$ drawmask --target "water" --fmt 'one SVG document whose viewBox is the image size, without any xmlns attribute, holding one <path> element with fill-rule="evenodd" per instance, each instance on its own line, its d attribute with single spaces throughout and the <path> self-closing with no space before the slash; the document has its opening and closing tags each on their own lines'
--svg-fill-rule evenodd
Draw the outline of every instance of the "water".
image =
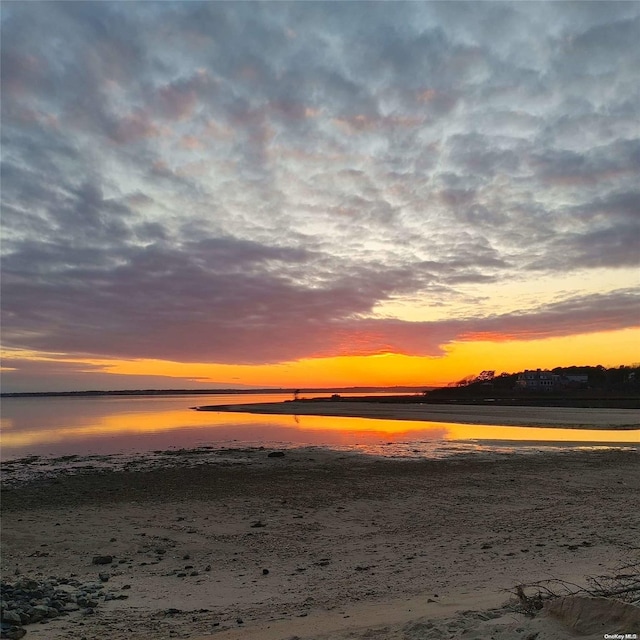
<svg viewBox="0 0 640 640">
<path fill-rule="evenodd" d="M 438 457 L 481 451 L 508 452 L 603 446 L 630 447 L 639 443 L 639 430 L 624 431 L 515 427 L 337 417 L 258 415 L 242 413 L 195 412 L 189 408 L 198 405 L 277 402 L 292 398 L 291 394 L 245 394 L 241 395 L 63 397 L 5 398 L 2 402 L 2 459 L 6 461 L 34 455 L 45 456 L 98 455 L 144 453 L 160 450 L 205 447 L 219 448 L 316 446 L 347 450 L 356 450 L 388 456 L 419 456 Z"/>
</svg>

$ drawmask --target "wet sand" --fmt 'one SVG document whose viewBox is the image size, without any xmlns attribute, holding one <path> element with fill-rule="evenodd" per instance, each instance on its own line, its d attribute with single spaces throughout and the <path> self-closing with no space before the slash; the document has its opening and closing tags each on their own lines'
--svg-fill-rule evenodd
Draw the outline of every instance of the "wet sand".
<svg viewBox="0 0 640 640">
<path fill-rule="evenodd" d="M 334 401 L 296 401 L 231 405 L 213 405 L 197 407 L 199 411 L 217 411 L 264 414 L 333 416 L 384 419 L 506 426 L 609 429 L 640 429 L 640 411 L 635 409 L 606 409 L 551 407 L 454 405 L 419 403 L 389 403 Z"/>
<path fill-rule="evenodd" d="M 60 577 L 97 583 L 102 572 L 104 590 L 127 599 L 101 602 L 92 615 L 75 612 L 44 624 L 27 625 L 28 639 L 74 639 L 149 640 L 168 637 L 267 640 L 368 638 L 413 640 L 451 638 L 546 640 L 575 637 L 570 630 L 544 615 L 530 621 L 508 607 L 509 589 L 520 583 L 555 577 L 583 583 L 586 576 L 608 574 L 638 558 L 640 472 L 637 453 L 617 450 L 530 454 L 466 456 L 443 460 L 394 460 L 316 449 L 287 450 L 283 456 L 270 458 L 268 450 L 233 450 L 203 462 L 197 451 L 176 453 L 171 464 L 151 467 L 134 463 L 120 470 L 87 469 L 14 483 L 2 493 L 2 579 Z M 98 555 L 111 555 L 112 562 L 98 567 L 91 562 Z"/>
</svg>

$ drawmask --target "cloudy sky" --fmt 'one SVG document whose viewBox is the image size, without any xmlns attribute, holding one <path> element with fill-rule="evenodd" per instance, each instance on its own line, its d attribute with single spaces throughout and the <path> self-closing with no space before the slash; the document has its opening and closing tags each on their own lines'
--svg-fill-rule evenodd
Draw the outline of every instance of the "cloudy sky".
<svg viewBox="0 0 640 640">
<path fill-rule="evenodd" d="M 640 3 L 634 2 L 376 2 L 88 2 L 8 2 L 2 4 L 2 332 L 5 390 L 217 386 L 286 386 L 443 383 L 485 369 L 516 371 L 527 367 L 578 364 L 621 365 L 639 361 L 640 155 Z"/>
</svg>

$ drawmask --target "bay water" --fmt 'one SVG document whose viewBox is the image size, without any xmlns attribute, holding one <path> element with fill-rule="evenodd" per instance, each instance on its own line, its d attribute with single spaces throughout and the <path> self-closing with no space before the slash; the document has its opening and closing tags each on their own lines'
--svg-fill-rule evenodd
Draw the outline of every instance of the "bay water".
<svg viewBox="0 0 640 640">
<path fill-rule="evenodd" d="M 623 431 L 514 427 L 356 418 L 279 415 L 262 415 L 243 413 L 193 411 L 194 406 L 279 402 L 293 398 L 291 393 L 252 394 L 173 395 L 161 396 L 75 396 L 2 398 L 1 426 L 2 460 L 14 460 L 28 456 L 50 456 L 132 454 L 172 449 L 261 447 L 284 448 L 308 446 L 361 451 L 378 455 L 408 457 L 441 457 L 464 453 L 490 451 L 503 453 L 554 448 L 615 447 L 632 447 L 638 445 L 638 430 Z"/>
</svg>

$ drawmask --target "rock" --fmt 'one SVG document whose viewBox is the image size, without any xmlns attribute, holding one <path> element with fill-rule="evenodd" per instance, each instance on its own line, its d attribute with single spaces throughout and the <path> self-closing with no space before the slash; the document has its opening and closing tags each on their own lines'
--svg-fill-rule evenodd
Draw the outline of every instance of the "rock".
<svg viewBox="0 0 640 640">
<path fill-rule="evenodd" d="M 251 527 L 252 528 L 261 528 L 266 526 L 266 524 L 259 520 L 254 522 L 250 525 Z"/>
<path fill-rule="evenodd" d="M 262 571 L 263 576 L 264 575 L 268 575 L 270 573 L 268 569 L 264 568 Z"/>
<path fill-rule="evenodd" d="M 86 596 L 79 596 L 77 600 L 78 605 L 83 608 L 94 608 L 97 606 L 97 602 L 91 598 Z"/>
<path fill-rule="evenodd" d="M 100 581 L 103 582 L 108 582 L 110 578 L 110 575 L 106 573 L 99 573 L 98 576 Z"/>
<path fill-rule="evenodd" d="M 5 630 L 3 626 L 2 637 L 8 640 L 18 640 L 26 635 L 26 630 L 20 626 L 12 626 Z"/>
<path fill-rule="evenodd" d="M 21 622 L 21 617 L 17 611 L 13 610 L 6 610 L 2 612 L 2 622 L 5 622 L 20 625 L 22 621 Z"/>
<path fill-rule="evenodd" d="M 97 565 L 102 565 L 111 564 L 113 561 L 113 556 L 109 555 L 98 555 L 100 556 L 95 556 L 93 557 L 92 564 Z"/>
<path fill-rule="evenodd" d="M 30 623 L 38 622 L 48 617 L 49 615 L 49 607 L 43 605 L 40 605 L 33 607 L 32 612 L 30 618 Z"/>
<path fill-rule="evenodd" d="M 267 457 L 274 458 L 280 458 L 285 457 L 285 453 L 282 451 L 273 451 L 269 453 Z"/>
</svg>

